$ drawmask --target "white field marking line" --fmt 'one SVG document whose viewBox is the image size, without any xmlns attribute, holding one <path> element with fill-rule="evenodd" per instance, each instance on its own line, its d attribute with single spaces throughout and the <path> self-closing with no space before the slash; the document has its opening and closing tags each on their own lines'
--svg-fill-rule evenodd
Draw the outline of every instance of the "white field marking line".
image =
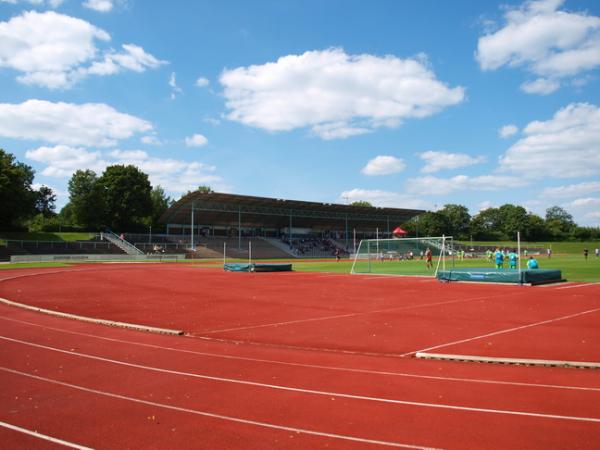
<svg viewBox="0 0 600 450">
<path fill-rule="evenodd" d="M 322 437 L 393 447 L 402 448 L 428 450 L 441 450 L 433 448 L 421 446 L 388 441 L 384 441 L 345 435 L 317 431 L 308 429 L 292 427 L 265 422 L 257 421 L 186 408 L 155 402 L 140 399 L 113 393 L 89 388 L 39 376 L 3 367 L 0 367 L 0 370 L 10 373 L 66 387 L 93 394 L 166 409 L 174 411 L 186 413 L 228 421 L 267 428 Z"/>
<path fill-rule="evenodd" d="M 409 310 L 449 304 L 483 300 L 498 298 L 504 298 L 505 294 L 492 295 L 494 296 L 477 297 L 469 299 L 457 299 L 445 301 L 417 305 L 405 306 L 362 312 L 342 314 L 331 316 L 326 316 L 273 323 L 254 325 L 225 329 L 211 330 L 199 332 L 196 335 L 201 336 L 217 333 L 271 327 L 301 323 L 320 321 L 343 318 L 355 317 L 388 312 Z"/>
<path fill-rule="evenodd" d="M 62 445 L 68 447 L 80 450 L 93 450 L 92 448 L 83 446 L 70 442 L 60 439 L 56 438 L 34 431 L 0 421 L 0 426 L 29 435 L 33 436 L 40 439 L 45 440 Z"/>
<path fill-rule="evenodd" d="M 493 336 L 507 333 L 546 324 L 576 317 L 587 314 L 589 314 L 600 311 L 599 307 L 594 309 L 585 311 L 565 316 L 555 318 L 526 325 L 498 331 L 478 336 L 430 347 L 425 349 L 417 350 L 400 356 L 406 356 L 418 353 L 427 352 L 431 350 L 446 347 L 453 345 L 467 342 Z"/>
<path fill-rule="evenodd" d="M 568 289 L 584 287 L 589 286 L 600 286 L 600 284 L 598 283 L 585 283 L 587 284 L 582 284 L 566 286 L 556 288 L 556 290 L 563 289 Z"/>
<path fill-rule="evenodd" d="M 398 372 L 380 371 L 321 365 L 300 363 L 229 355 L 195 351 L 143 343 L 138 342 L 100 336 L 57 328 L 33 323 L 16 319 L 11 319 L 0 316 L 0 319 L 24 324 L 58 332 L 113 342 L 179 353 L 222 359 L 242 361 L 263 363 L 305 368 L 310 368 L 372 375 L 393 376 L 431 380 L 487 384 L 496 385 L 504 385 L 526 387 L 558 389 L 600 392 L 600 388 L 574 386 L 554 385 L 533 383 L 502 381 L 478 379 L 435 376 L 414 374 Z"/>
<path fill-rule="evenodd" d="M 51 347 L 20 340 L 0 336 L 1 339 L 56 352 L 123 366 L 167 374 L 220 382 L 244 385 L 269 389 L 329 397 L 334 397 L 388 404 L 414 406 L 418 407 L 444 409 L 475 412 L 533 417 L 557 420 L 565 420 L 600 423 L 600 418 L 591 417 L 569 416 L 509 410 L 471 407 L 465 406 L 401 400 L 341 393 L 300 388 L 241 380 L 165 369 L 120 361 Z M 2 369 L 9 369 L 0 367 Z"/>
</svg>

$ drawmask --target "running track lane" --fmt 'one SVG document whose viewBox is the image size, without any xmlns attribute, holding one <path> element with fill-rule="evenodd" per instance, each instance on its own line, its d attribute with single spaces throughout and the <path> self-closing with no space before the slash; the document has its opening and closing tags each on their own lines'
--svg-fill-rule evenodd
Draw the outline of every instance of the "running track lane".
<svg viewBox="0 0 600 450">
<path fill-rule="evenodd" d="M 324 277 L 306 273 L 272 274 L 240 274 L 207 269 L 167 266 L 131 266 L 114 265 L 48 270 L 43 275 L 3 281 L 0 285 L 0 293 L 10 299 L 40 306 L 89 316 L 185 330 L 206 338 L 285 346 L 371 353 L 411 354 L 418 350 L 558 317 L 600 307 L 600 297 L 574 289 L 560 290 L 553 288 L 524 288 L 515 286 L 442 284 L 428 281 L 393 278 L 350 276 Z M 581 345 L 584 335 L 576 347 L 563 345 L 562 353 L 578 351 L 577 359 L 584 361 L 594 360 L 596 345 Z M 559 348 L 546 338 L 544 354 L 529 356 L 548 359 L 559 359 L 553 352 Z M 65 284 L 73 288 L 65 292 Z M 580 338 L 570 331 L 570 337 Z"/>
<path fill-rule="evenodd" d="M 147 347 L 65 332 L 72 327 L 79 332 L 133 339 L 168 347 L 179 341 L 206 350 L 208 345 L 183 338 L 145 335 L 43 316 L 10 308 L 1 308 L 4 316 L 2 331 L 0 389 L 3 408 L 0 420 L 70 441 L 98 448 L 190 448 L 373 448 L 376 444 L 342 439 L 350 437 L 393 443 L 444 448 L 593 448 L 600 438 L 600 423 L 589 416 L 599 409 L 599 386 L 586 390 L 534 386 L 490 385 L 435 379 L 412 379 L 379 374 L 339 372 L 333 378 L 330 371 L 321 368 L 288 366 L 255 361 L 232 360 Z M 519 377 L 525 372 L 543 378 L 545 373 L 564 374 L 564 381 L 581 377 L 593 381 L 598 379 L 579 371 L 496 367 Z M 336 361 L 350 367 L 366 358 L 335 354 Z M 493 366 L 468 365 L 473 374 L 489 374 Z M 427 367 L 419 361 L 401 360 L 403 369 Z M 457 365 L 432 363 L 430 369 Z M 56 329 L 27 325 L 22 321 L 50 326 Z M 302 358 L 303 352 L 288 352 L 297 360 Z M 333 434 L 337 437 L 310 434 L 306 431 Z M 265 423 L 295 430 L 267 428 Z M 232 422 L 233 417 L 254 423 Z M 207 416 L 202 413 L 220 414 L 221 418 Z M 260 348 L 261 357 L 269 351 Z M 369 358 L 372 365 L 378 358 Z"/>
</svg>

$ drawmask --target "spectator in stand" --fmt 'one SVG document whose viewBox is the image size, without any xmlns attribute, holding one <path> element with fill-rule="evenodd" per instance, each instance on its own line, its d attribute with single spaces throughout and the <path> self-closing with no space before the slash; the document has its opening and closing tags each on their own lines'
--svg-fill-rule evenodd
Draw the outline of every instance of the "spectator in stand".
<svg viewBox="0 0 600 450">
<path fill-rule="evenodd" d="M 528 261 L 527 264 L 527 268 L 531 270 L 538 269 L 539 267 L 537 260 L 532 257 L 534 256 L 530 256 Z"/>
</svg>

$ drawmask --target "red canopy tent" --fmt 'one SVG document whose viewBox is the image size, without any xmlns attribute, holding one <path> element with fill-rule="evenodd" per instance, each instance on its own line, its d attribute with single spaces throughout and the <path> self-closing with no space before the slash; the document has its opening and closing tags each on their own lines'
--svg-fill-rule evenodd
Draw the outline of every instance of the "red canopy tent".
<svg viewBox="0 0 600 450">
<path fill-rule="evenodd" d="M 399 227 L 396 227 L 392 232 L 394 236 L 403 236 L 407 234 L 408 234 L 408 232 Z"/>
</svg>

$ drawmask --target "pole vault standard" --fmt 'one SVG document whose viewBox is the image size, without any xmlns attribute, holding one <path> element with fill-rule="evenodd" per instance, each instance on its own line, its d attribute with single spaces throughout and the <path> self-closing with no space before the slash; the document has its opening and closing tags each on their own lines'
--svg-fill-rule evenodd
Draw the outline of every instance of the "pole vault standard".
<svg viewBox="0 0 600 450">
<path fill-rule="evenodd" d="M 194 202 L 192 202 L 191 211 L 191 224 L 190 239 L 191 237 L 190 244 L 190 248 L 193 252 L 194 248 Z"/>
<path fill-rule="evenodd" d="M 521 249 L 520 232 L 517 232 L 517 256 L 518 256 L 517 260 L 518 264 L 519 281 L 522 285 L 522 281 L 521 256 Z"/>
</svg>

